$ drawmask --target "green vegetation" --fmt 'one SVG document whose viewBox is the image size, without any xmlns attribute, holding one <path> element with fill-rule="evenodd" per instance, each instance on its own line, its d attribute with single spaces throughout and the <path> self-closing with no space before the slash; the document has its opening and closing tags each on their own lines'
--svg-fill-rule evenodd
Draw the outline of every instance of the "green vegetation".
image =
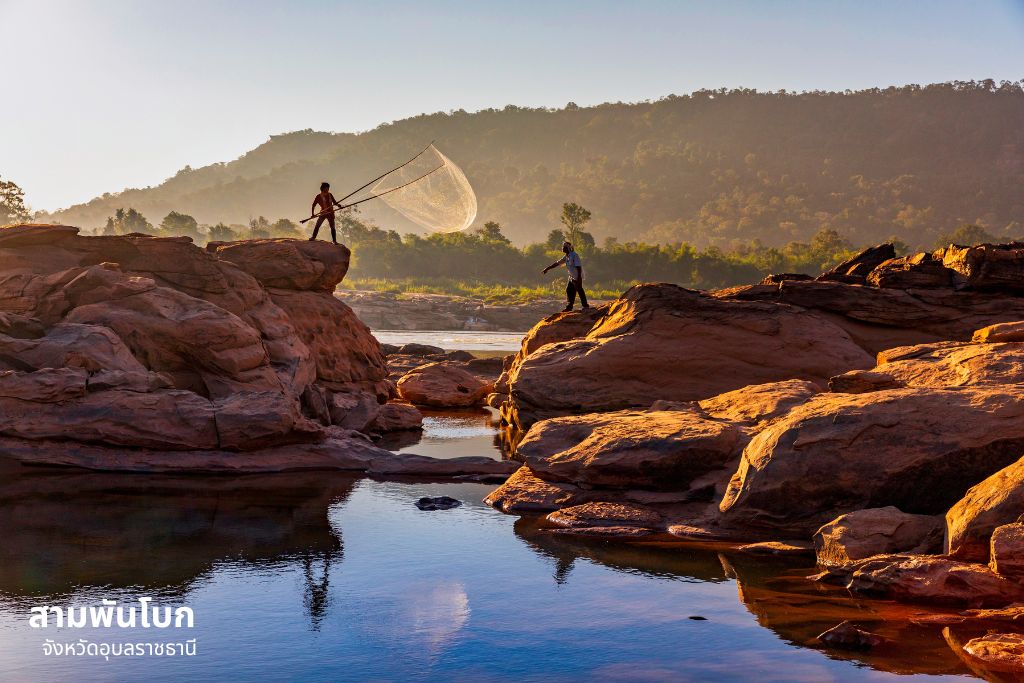
<svg viewBox="0 0 1024 683">
<path fill-rule="evenodd" d="M 178 210 L 195 217 L 199 223 L 247 226 L 252 216 L 303 216 L 322 179 L 340 190 L 358 186 L 431 140 L 464 169 L 478 196 L 480 221 L 497 221 L 516 246 L 542 241 L 559 220 L 563 202 L 570 199 L 594 213 L 586 228 L 601 245 L 606 238 L 666 245 L 688 243 L 702 250 L 713 246 L 729 252 L 755 242 L 784 250 L 790 242 L 809 243 L 820 230 L 833 230 L 855 245 L 874 244 L 898 234 L 915 248 L 928 247 L 963 223 L 975 224 L 999 239 L 1020 234 L 1024 218 L 1024 143 L 1019 127 L 1024 118 L 1023 84 L 986 80 L 841 92 L 758 92 L 748 89 L 703 91 L 635 104 L 616 103 L 554 110 L 511 106 L 470 113 L 461 110 L 417 116 L 356 135 L 302 131 L 278 136 L 233 162 L 183 170 L 159 186 L 107 195 L 55 215 L 54 220 L 96 229 L 118 208 L 130 206 L 153 218 Z M 414 228 L 385 206 L 374 202 L 365 205 L 367 221 L 405 233 Z"/>
<path fill-rule="evenodd" d="M 29 220 L 29 213 L 24 202 L 24 191 L 12 181 L 5 181 L 0 177 L 0 225 L 12 224 Z"/>
</svg>

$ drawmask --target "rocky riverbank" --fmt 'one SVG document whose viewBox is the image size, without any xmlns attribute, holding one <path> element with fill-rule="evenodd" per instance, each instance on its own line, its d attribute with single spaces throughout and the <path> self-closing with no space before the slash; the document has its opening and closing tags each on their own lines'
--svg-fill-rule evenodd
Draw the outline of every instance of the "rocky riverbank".
<svg viewBox="0 0 1024 683">
<path fill-rule="evenodd" d="M 564 299 L 543 299 L 520 304 L 492 304 L 479 299 L 434 294 L 414 293 L 399 294 L 356 290 L 339 290 L 336 295 L 352 309 L 360 320 L 376 330 L 449 330 L 522 332 L 530 329 L 537 321 L 564 307 Z"/>
<path fill-rule="evenodd" d="M 267 471 L 333 469 L 393 474 L 501 476 L 510 466 L 487 458 L 440 460 L 395 454 L 372 445 L 374 434 L 418 426 L 419 412 L 406 403 L 388 402 L 396 393 L 380 345 L 351 309 L 332 294 L 347 272 L 350 254 L 344 246 L 300 240 L 260 240 L 210 244 L 202 250 L 186 238 L 158 238 L 141 235 L 81 237 L 73 226 L 21 225 L 0 231 L 0 453 L 26 463 L 137 471 Z"/>
<path fill-rule="evenodd" d="M 1024 303 L 1024 245 L 952 246 L 934 253 L 895 259 L 890 245 L 881 245 L 817 279 L 776 275 L 757 285 L 707 293 L 664 284 L 639 285 L 598 310 L 549 316 L 529 332 L 488 399 L 522 435 L 516 455 L 525 465 L 487 498 L 490 504 L 509 513 L 544 514 L 548 533 L 604 538 L 713 540 L 758 553 L 815 553 L 823 570 L 814 580 L 840 583 L 858 595 L 1003 610 L 1004 619 L 1024 617 L 1024 524 L 1017 520 L 1024 512 Z M 1024 637 L 1011 632 L 984 645 L 991 660 L 1021 650 Z"/>
</svg>

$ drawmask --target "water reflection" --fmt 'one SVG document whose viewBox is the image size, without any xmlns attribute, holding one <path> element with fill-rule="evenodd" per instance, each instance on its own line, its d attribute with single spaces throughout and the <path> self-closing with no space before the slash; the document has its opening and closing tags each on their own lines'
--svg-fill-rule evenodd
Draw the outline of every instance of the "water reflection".
<svg viewBox="0 0 1024 683">
<path fill-rule="evenodd" d="M 488 408 L 454 410 L 419 408 L 424 418 L 422 431 L 398 432 L 387 434 L 376 443 L 381 447 L 400 453 L 413 453 L 438 458 L 450 458 L 468 456 L 482 456 L 496 459 L 509 458 L 507 439 L 502 439 L 500 419 L 495 410 Z"/>
<path fill-rule="evenodd" d="M 717 547 L 687 547 L 660 541 L 622 543 L 554 533 L 535 519 L 502 516 L 479 502 L 489 487 L 473 484 L 398 484 L 320 473 L 211 477 L 125 476 L 0 466 L 0 637 L 9 653 L 37 645 L 22 623 L 27 603 L 140 591 L 193 605 L 203 626 L 208 658 L 166 670 L 167 679 L 216 670 L 222 679 L 417 679 L 446 674 L 489 679 L 542 678 L 569 680 L 649 674 L 655 678 L 772 679 L 764 673 L 788 666 L 786 679 L 857 678 L 857 671 L 965 675 L 971 672 L 947 644 L 940 625 L 914 623 L 931 610 L 852 598 L 841 589 L 803 581 L 813 569 L 804 564 L 745 555 Z M 868 653 L 823 650 L 814 636 L 847 618 L 883 636 L 889 643 Z M 464 500 L 463 508 L 422 513 L 411 503 L 420 496 L 445 494 Z M 108 680 L 113 669 L 84 670 L 71 659 L 57 672 L 76 680 Z M 11 665 L 0 653 L 0 669 L 41 672 L 39 660 L 25 654 Z M 956 626 L 952 636 L 973 638 L 973 629 Z M 132 681 L 138 671 L 123 669 L 117 678 Z"/>
<path fill-rule="evenodd" d="M 515 533 L 529 548 L 555 561 L 554 580 L 561 585 L 568 582 L 570 569 L 582 559 L 619 571 L 683 581 L 710 582 L 735 581 L 740 601 L 761 626 L 770 630 L 790 645 L 823 650 L 829 658 L 849 660 L 876 670 L 902 674 L 962 674 L 967 672 L 963 662 L 950 648 L 943 635 L 943 625 L 914 623 L 924 617 L 950 613 L 946 610 L 888 602 L 856 599 L 840 587 L 808 582 L 805 578 L 818 570 L 804 561 L 746 554 L 741 552 L 716 550 L 712 547 L 681 547 L 675 543 L 658 541 L 617 543 L 558 532 L 535 520 L 524 518 L 515 523 Z M 886 643 L 867 652 L 826 649 L 815 637 L 845 619 L 886 638 Z M 956 628 L 968 639 L 985 632 L 985 625 L 962 626 Z"/>
</svg>

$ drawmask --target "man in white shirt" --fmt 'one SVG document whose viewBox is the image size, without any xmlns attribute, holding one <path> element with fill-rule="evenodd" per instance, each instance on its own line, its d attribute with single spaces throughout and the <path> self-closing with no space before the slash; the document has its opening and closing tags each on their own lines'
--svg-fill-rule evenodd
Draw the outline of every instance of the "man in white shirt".
<svg viewBox="0 0 1024 683">
<path fill-rule="evenodd" d="M 571 243 L 567 241 L 562 244 L 562 250 L 565 256 L 543 269 L 542 274 L 546 273 L 562 264 L 566 266 L 569 275 L 566 289 L 567 305 L 563 312 L 572 311 L 578 292 L 583 310 L 590 309 L 583 286 L 583 271 L 581 259 L 578 254 L 574 251 Z"/>
</svg>

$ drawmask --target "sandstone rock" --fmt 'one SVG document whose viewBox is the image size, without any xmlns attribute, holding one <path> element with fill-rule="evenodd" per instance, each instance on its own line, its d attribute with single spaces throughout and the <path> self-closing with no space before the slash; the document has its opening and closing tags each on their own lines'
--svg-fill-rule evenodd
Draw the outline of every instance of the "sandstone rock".
<svg viewBox="0 0 1024 683">
<path fill-rule="evenodd" d="M 1018 582 L 1024 582 L 1024 524 L 1018 522 L 997 527 L 993 532 L 990 543 L 990 559 L 989 566 L 997 574 Z"/>
<path fill-rule="evenodd" d="M 870 597 L 913 602 L 926 602 L 977 607 L 994 607 L 1007 605 L 1024 597 L 1024 587 L 997 575 L 984 565 L 962 562 L 939 556 L 917 555 L 879 555 L 827 570 L 818 579 L 841 583 L 854 593 Z"/>
<path fill-rule="evenodd" d="M 986 244 L 965 247 L 954 244 L 936 252 L 936 257 L 941 259 L 943 265 L 955 271 L 961 276 L 964 285 L 976 289 L 992 289 L 1011 292 L 1024 289 L 1024 245 L 1015 243 L 998 245 Z"/>
<path fill-rule="evenodd" d="M 209 449 L 212 458 L 189 455 L 181 463 L 207 463 L 237 449 L 269 449 L 329 440 L 323 428 L 307 420 L 298 407 L 327 424 L 331 417 L 326 398 L 337 396 L 368 396 L 373 407 L 390 392 L 380 348 L 366 327 L 330 294 L 347 269 L 348 252 L 343 248 L 294 240 L 251 241 L 201 250 L 187 238 L 158 238 L 141 235 L 81 237 L 73 227 L 23 226 L 0 230 L 0 387 L 0 433 L 34 458 L 66 465 L 54 450 L 66 449 L 79 453 L 78 462 L 110 461 L 100 451 L 109 446 L 129 454 L 116 460 L 120 469 L 135 455 L 151 463 L 157 450 L 195 453 Z M 288 311 L 277 305 L 261 281 L 272 284 Z M 353 408 L 340 421 L 350 425 Z M 344 407 L 333 401 L 336 419 Z"/>
<path fill-rule="evenodd" d="M 446 354 L 444 349 L 440 347 L 418 343 L 407 343 L 398 348 L 397 353 L 406 355 L 417 356 L 440 355 Z"/>
<path fill-rule="evenodd" d="M 770 274 L 761 280 L 760 285 L 771 285 L 780 283 L 786 281 L 807 281 L 815 279 L 812 276 L 801 273 L 781 273 L 777 274 Z"/>
<path fill-rule="evenodd" d="M 482 457 L 439 459 L 416 455 L 397 454 L 375 447 L 363 435 L 332 427 L 326 439 L 316 443 L 283 445 L 249 452 L 237 452 L 205 448 L 198 450 L 169 450 L 146 448 L 127 449 L 72 442 L 57 443 L 0 436 L 0 452 L 25 464 L 83 468 L 92 470 L 116 472 L 176 473 L 236 473 L 282 472 L 310 470 L 365 472 L 372 475 L 396 475 L 432 478 L 488 479 L 506 476 L 516 467 L 515 463 Z"/>
<path fill-rule="evenodd" d="M 901 384 L 892 375 L 882 372 L 859 370 L 854 370 L 836 376 L 829 379 L 828 385 L 831 392 L 836 393 L 858 394 L 887 389 L 898 388 Z"/>
<path fill-rule="evenodd" d="M 545 512 L 586 502 L 592 495 L 570 484 L 545 481 L 539 478 L 526 466 L 517 469 L 501 486 L 486 497 L 483 502 L 504 512 L 511 514 Z"/>
<path fill-rule="evenodd" d="M 829 377 L 852 368 L 869 368 L 874 362 L 844 331 L 820 317 L 789 306 L 738 301 L 726 301 L 671 285 L 637 285 L 620 297 L 584 338 L 542 346 L 518 360 L 507 375 L 515 410 L 507 417 L 522 427 L 543 417 L 650 405 L 654 399 L 700 400 L 749 385 L 799 378 L 824 383 Z"/>
<path fill-rule="evenodd" d="M 699 406 L 711 417 L 739 424 L 755 424 L 771 420 L 787 412 L 792 408 L 803 403 L 822 390 L 816 383 L 804 380 L 788 380 L 777 382 L 748 386 L 700 401 Z"/>
<path fill-rule="evenodd" d="M 120 370 L 128 372 L 146 372 L 146 368 L 135 357 L 120 338 L 110 329 L 102 326 L 60 323 L 47 330 L 45 336 L 34 339 L 17 339 L 0 334 L 0 367 L 28 371 L 46 368 L 80 368 L 90 373 L 106 370 Z"/>
<path fill-rule="evenodd" d="M 346 391 L 344 392 L 329 392 L 327 403 L 331 424 L 337 426 L 361 432 L 366 431 L 370 425 L 374 423 L 380 413 L 381 407 L 376 395 L 363 391 Z"/>
<path fill-rule="evenodd" d="M 32 372 L 0 371 L 0 398 L 13 399 L 36 403 L 50 403 L 64 401 L 83 396 L 86 392 L 87 375 L 85 371 L 77 368 L 47 368 Z"/>
<path fill-rule="evenodd" d="M 814 547 L 818 564 L 825 566 L 837 566 L 876 555 L 899 553 L 924 553 L 941 552 L 943 525 L 941 517 L 909 514 L 891 507 L 859 510 L 843 515 L 820 528 L 814 535 Z"/>
<path fill-rule="evenodd" d="M 231 262 L 257 279 L 264 287 L 308 291 L 332 292 L 345 276 L 349 267 L 350 251 L 343 245 L 330 244 L 326 242 L 291 239 L 262 239 L 230 242 L 210 242 L 205 248 L 220 259 Z"/>
<path fill-rule="evenodd" d="M 995 291 L 960 291 L 950 288 L 918 289 L 907 290 L 854 285 L 827 281 L 786 281 L 774 286 L 741 286 L 713 293 L 716 298 L 732 301 L 752 301 L 781 303 L 800 307 L 823 316 L 846 332 L 860 347 L 873 354 L 895 347 L 928 343 L 940 340 L 968 341 L 975 330 L 996 323 L 1024 320 L 1024 300 L 1015 294 Z"/>
<path fill-rule="evenodd" d="M 499 409 L 505 401 L 507 397 L 505 394 L 497 393 L 490 393 L 485 398 L 484 404 L 495 409 Z"/>
<path fill-rule="evenodd" d="M 402 398 L 414 404 L 441 407 L 468 407 L 481 405 L 492 387 L 465 370 L 445 362 L 440 363 L 431 363 L 415 368 L 399 380 L 397 387 Z"/>
<path fill-rule="evenodd" d="M 739 429 L 729 424 L 706 419 L 695 411 L 620 411 L 549 419 L 535 424 L 520 443 L 517 452 L 533 470 L 543 477 L 582 485 L 683 490 L 698 476 L 719 468 L 735 456 L 741 435 Z"/>
<path fill-rule="evenodd" d="M 876 287 L 899 289 L 937 288 L 949 288 L 953 286 L 955 272 L 936 260 L 928 253 L 919 253 L 915 255 L 891 259 L 880 264 L 867 275 L 866 283 Z"/>
<path fill-rule="evenodd" d="M 657 528 L 662 525 L 662 515 L 651 508 L 631 504 L 600 502 L 590 502 L 563 508 L 547 515 L 546 520 L 558 526 L 572 528 L 607 527 L 626 527 Z"/>
<path fill-rule="evenodd" d="M 5 313 L 0 310 L 0 334 L 19 339 L 35 339 L 45 335 L 45 328 L 39 320 L 22 315 L 11 313 Z"/>
<path fill-rule="evenodd" d="M 1024 321 L 1015 321 L 992 325 L 975 331 L 972 337 L 972 342 L 988 343 L 1011 342 L 1024 342 Z"/>
<path fill-rule="evenodd" d="M 756 555 L 773 556 L 800 557 L 814 554 L 814 549 L 810 544 L 797 541 L 764 541 L 737 546 L 738 551 L 748 554 Z"/>
<path fill-rule="evenodd" d="M 810 532 L 842 513 L 865 508 L 893 506 L 910 513 L 938 514 L 961 497 L 970 486 L 1017 459 L 1024 445 L 1024 403 L 1019 388 L 1011 387 L 966 387 L 958 389 L 899 389 L 858 395 L 821 393 L 784 415 L 754 437 L 745 448 L 738 469 L 720 505 L 725 520 L 734 525 Z"/>
<path fill-rule="evenodd" d="M 213 405 L 206 399 L 189 391 L 168 390 L 150 393 L 113 390 L 87 394 L 76 399 L 47 404 L 43 410 L 37 402 L 15 398 L 0 398 L 0 434 L 27 439 L 62 441 L 66 440 L 122 446 L 173 450 L 214 449 L 219 445 Z"/>
<path fill-rule="evenodd" d="M 986 384 L 1004 385 L 1024 382 L 1024 344 L 1014 343 L 969 343 L 948 342 L 892 349 L 880 354 L 878 369 L 905 386 L 930 387 L 951 387 Z"/>
<path fill-rule="evenodd" d="M 839 264 L 832 269 L 819 276 L 819 280 L 830 280 L 860 284 L 864 283 L 866 278 L 876 267 L 885 262 L 895 258 L 895 252 L 894 245 L 890 243 L 884 243 L 873 247 L 869 247 L 850 259 Z"/>
<path fill-rule="evenodd" d="M 990 540 L 992 533 L 997 527 L 1015 522 L 1024 510 L 1024 459 L 1020 459 L 999 470 L 970 489 L 946 514 L 946 552 L 952 556 L 966 560 L 984 562 L 989 561 Z"/>
<path fill-rule="evenodd" d="M 204 392 L 213 397 L 225 396 L 242 385 L 260 390 L 281 391 L 280 381 L 270 366 L 268 356 L 258 333 L 236 316 L 205 301 L 193 298 L 172 289 L 161 287 L 141 278 L 132 278 L 96 267 L 85 272 L 67 285 L 68 297 L 76 306 L 66 317 L 67 322 L 104 326 L 114 331 L 149 370 L 197 374 Z M 132 289 L 120 296 L 111 291 L 127 281 Z"/>
<path fill-rule="evenodd" d="M 410 404 L 391 402 L 381 406 L 378 415 L 370 427 L 370 431 L 389 432 L 421 429 L 423 417 L 419 410 Z"/>
<path fill-rule="evenodd" d="M 341 385 L 355 384 L 367 388 L 376 388 L 378 395 L 387 395 L 378 388 L 388 374 L 386 364 L 378 343 L 369 330 L 354 314 L 350 308 L 334 297 L 316 293 L 281 289 L 269 289 L 271 298 L 287 314 L 302 340 L 309 349 L 315 364 L 317 379 L 328 384 Z"/>
<path fill-rule="evenodd" d="M 321 428 L 302 416 L 296 399 L 278 392 L 241 391 L 216 401 L 214 405 L 219 448 L 227 450 L 254 450 L 289 443 L 321 440 L 323 436 Z"/>
</svg>

